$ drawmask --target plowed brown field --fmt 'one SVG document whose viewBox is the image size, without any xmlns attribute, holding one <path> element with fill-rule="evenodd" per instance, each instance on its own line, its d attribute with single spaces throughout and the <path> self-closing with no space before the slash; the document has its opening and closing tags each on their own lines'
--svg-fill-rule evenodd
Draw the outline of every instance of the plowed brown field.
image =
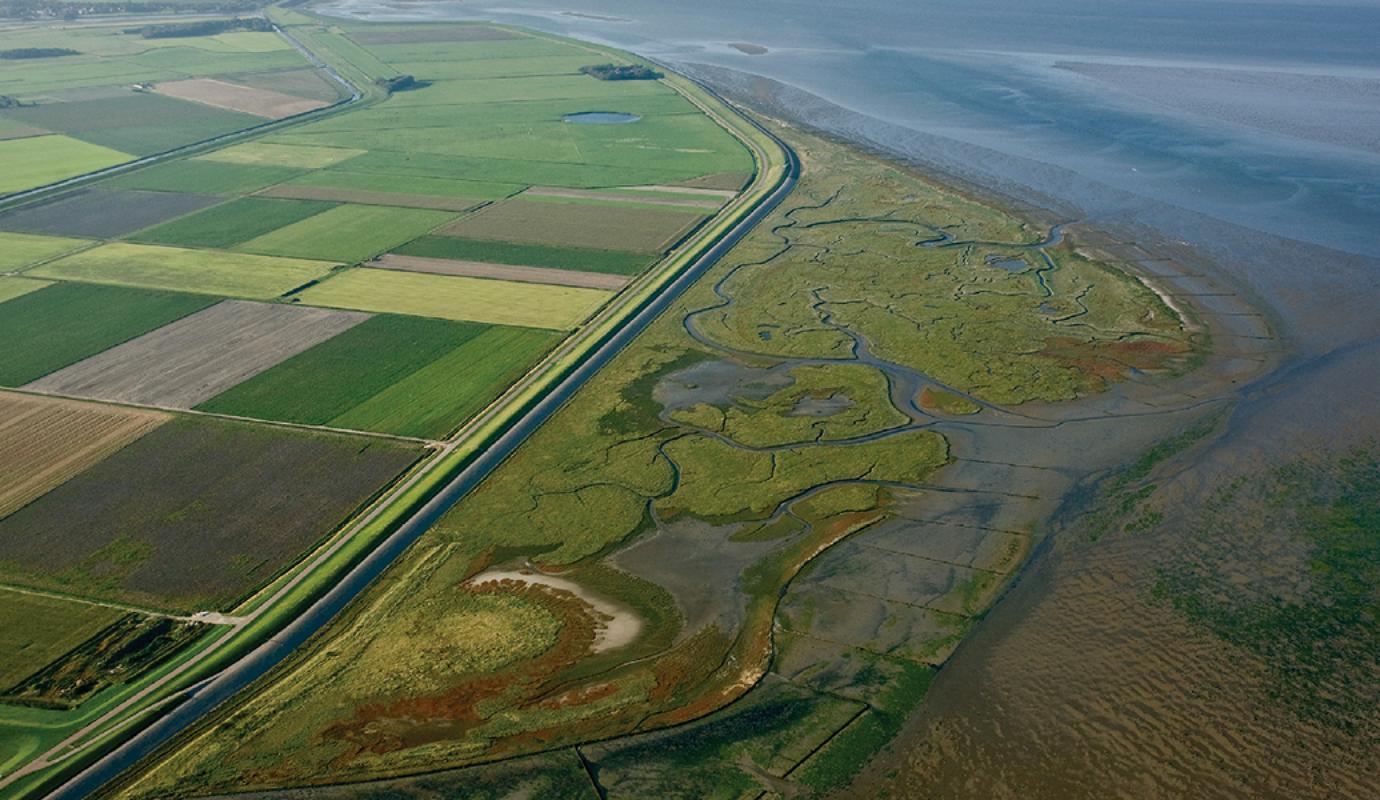
<svg viewBox="0 0 1380 800">
<path fill-rule="evenodd" d="M 197 78 L 159 83 L 155 88 L 157 92 L 172 97 L 224 109 L 243 112 L 273 119 L 278 119 L 303 113 L 327 106 L 327 102 L 299 97 L 267 89 L 248 87 L 208 78 Z"/>
<path fill-rule="evenodd" d="M 32 396 L 0 391 L 0 517 L 6 516 L 30 501 L 120 449 L 166 421 L 170 416 L 160 412 L 121 408 L 61 399 Z"/>
</svg>

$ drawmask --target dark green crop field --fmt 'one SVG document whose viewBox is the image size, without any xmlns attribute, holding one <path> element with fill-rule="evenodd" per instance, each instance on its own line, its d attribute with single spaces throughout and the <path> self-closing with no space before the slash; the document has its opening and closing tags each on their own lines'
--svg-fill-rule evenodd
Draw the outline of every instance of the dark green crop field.
<svg viewBox="0 0 1380 800">
<path fill-rule="evenodd" d="M 423 236 L 393 251 L 404 255 L 563 269 L 624 275 L 638 274 L 651 263 L 653 257 L 642 253 L 472 239 L 448 236 Z"/>
<path fill-rule="evenodd" d="M 484 408 L 562 338 L 560 333 L 548 331 L 500 326 L 492 326 L 442 357 L 333 420 L 335 426 L 433 438 L 447 435 L 463 421 Z"/>
<path fill-rule="evenodd" d="M 345 435 L 303 432 L 201 418 L 182 418 L 171 422 L 0 521 L 0 575 L 11 582 L 186 611 L 224 607 L 269 578 L 336 527 L 418 458 L 419 448 Z"/>
<path fill-rule="evenodd" d="M 35 105 L 6 111 L 6 117 L 36 127 L 63 133 L 85 141 L 136 155 L 150 155 L 222 134 L 264 123 L 264 118 L 155 94 L 129 92 L 126 96 Z"/>
<path fill-rule="evenodd" d="M 208 401 L 198 408 L 205 411 L 313 424 L 326 424 L 486 330 L 485 325 L 405 316 L 379 315 L 294 357 Z"/>
<path fill-rule="evenodd" d="M 105 286 L 61 283 L 4 302 L 0 325 L 0 385 L 19 386 L 213 304 L 219 298 Z"/>
<path fill-rule="evenodd" d="M 442 438 L 494 399 L 557 341 L 560 334 L 536 330 L 381 314 L 241 384 L 200 406 L 200 410 L 260 418 L 429 438 Z"/>
<path fill-rule="evenodd" d="M 335 207 L 337 203 L 252 197 L 237 199 L 141 232 L 130 239 L 139 242 L 209 248 L 229 248 Z"/>
</svg>

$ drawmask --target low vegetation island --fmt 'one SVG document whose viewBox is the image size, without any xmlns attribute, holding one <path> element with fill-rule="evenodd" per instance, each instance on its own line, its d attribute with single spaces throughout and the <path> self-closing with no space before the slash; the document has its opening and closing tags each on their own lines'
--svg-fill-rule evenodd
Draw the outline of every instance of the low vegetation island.
<svg viewBox="0 0 1380 800">
<path fill-rule="evenodd" d="M 648 66 L 639 64 L 613 64 L 588 65 L 581 67 L 580 72 L 605 81 L 657 80 L 664 78 L 664 74 Z"/>
</svg>

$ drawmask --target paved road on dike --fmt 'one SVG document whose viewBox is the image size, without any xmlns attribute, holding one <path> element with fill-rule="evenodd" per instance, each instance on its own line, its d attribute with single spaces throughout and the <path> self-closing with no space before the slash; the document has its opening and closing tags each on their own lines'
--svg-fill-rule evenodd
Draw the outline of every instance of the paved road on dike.
<svg viewBox="0 0 1380 800">
<path fill-rule="evenodd" d="M 322 627 L 362 591 L 443 514 L 482 480 L 599 370 L 778 206 L 794 187 L 801 169 L 796 154 L 783 142 L 764 130 L 788 156 L 786 176 L 779 186 L 568 375 L 482 453 L 322 597 L 276 635 L 232 665 L 188 691 L 185 699 L 155 722 L 48 795 L 49 800 L 75 800 L 89 795 L 267 672 Z"/>
</svg>

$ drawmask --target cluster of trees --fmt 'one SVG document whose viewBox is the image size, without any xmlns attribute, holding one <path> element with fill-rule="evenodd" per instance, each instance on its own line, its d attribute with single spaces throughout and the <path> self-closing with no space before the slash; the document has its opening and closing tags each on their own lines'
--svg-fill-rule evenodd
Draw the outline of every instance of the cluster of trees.
<svg viewBox="0 0 1380 800">
<path fill-rule="evenodd" d="M 268 32 L 273 30 L 272 23 L 263 18 L 241 18 L 238 17 L 226 20 L 210 20 L 182 23 L 150 25 L 141 28 L 127 29 L 125 33 L 137 33 L 146 39 L 175 38 L 209 36 L 236 31 L 247 31 Z"/>
<path fill-rule="evenodd" d="M 581 67 L 581 72 L 601 80 L 657 80 L 664 77 L 663 73 L 644 65 L 628 65 L 601 64 Z"/>
<path fill-rule="evenodd" d="M 426 87 L 430 82 L 419 80 L 409 74 L 402 74 L 396 76 L 376 79 L 375 83 L 386 90 L 390 93 Z"/>
<path fill-rule="evenodd" d="M 44 48 L 21 48 L 5 50 L 0 50 L 0 59 L 10 59 L 10 60 L 43 58 L 78 55 L 78 51 L 66 48 L 59 48 L 48 47 Z"/>
<path fill-rule="evenodd" d="M 193 11 L 208 12 L 241 13 L 256 10 L 267 4 L 267 0 L 211 0 L 194 4 L 175 0 L 130 0 L 126 2 L 83 2 L 79 0 L 0 0 L 0 18 L 37 19 L 74 19 L 86 15 L 143 13 L 148 14 Z"/>
</svg>

